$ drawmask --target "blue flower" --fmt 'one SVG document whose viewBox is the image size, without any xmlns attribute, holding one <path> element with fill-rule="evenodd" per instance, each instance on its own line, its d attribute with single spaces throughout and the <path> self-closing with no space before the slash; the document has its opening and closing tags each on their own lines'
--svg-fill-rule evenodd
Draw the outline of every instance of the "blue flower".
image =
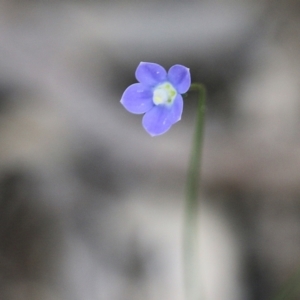
<svg viewBox="0 0 300 300">
<path fill-rule="evenodd" d="M 181 117 L 183 109 L 183 99 L 181 95 L 187 92 L 191 84 L 191 79 L 189 69 L 181 65 L 175 65 L 170 68 L 168 72 L 161 66 L 155 63 L 141 62 L 136 69 L 135 76 L 139 83 L 132 84 L 124 92 L 121 99 L 121 104 L 130 112 L 136 114 L 144 114 L 142 122 L 144 129 L 152 136 L 161 135 L 170 129 L 172 125 L 179 121 Z"/>
</svg>

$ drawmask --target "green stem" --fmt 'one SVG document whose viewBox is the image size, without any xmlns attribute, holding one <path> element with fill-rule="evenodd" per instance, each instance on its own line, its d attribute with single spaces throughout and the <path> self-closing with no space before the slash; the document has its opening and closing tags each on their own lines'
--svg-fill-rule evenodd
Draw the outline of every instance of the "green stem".
<svg viewBox="0 0 300 300">
<path fill-rule="evenodd" d="M 186 190 L 186 206 L 184 230 L 184 274 L 185 286 L 186 300 L 194 300 L 198 299 L 199 287 L 198 281 L 199 279 L 197 272 L 198 266 L 197 262 L 198 258 L 197 243 L 197 234 L 199 208 L 198 195 L 200 180 L 200 169 L 203 143 L 205 108 L 205 102 L 206 94 L 205 87 L 201 84 L 191 84 L 190 91 L 197 91 L 199 94 L 199 101 L 198 105 L 196 127 L 194 135 L 192 151 L 191 153 L 187 177 Z"/>
<path fill-rule="evenodd" d="M 287 281 L 283 286 L 281 290 L 273 300 L 281 300 L 290 299 L 291 297 L 291 296 L 295 295 L 298 290 L 299 290 L 300 274 L 300 269 L 298 269 Z"/>
</svg>

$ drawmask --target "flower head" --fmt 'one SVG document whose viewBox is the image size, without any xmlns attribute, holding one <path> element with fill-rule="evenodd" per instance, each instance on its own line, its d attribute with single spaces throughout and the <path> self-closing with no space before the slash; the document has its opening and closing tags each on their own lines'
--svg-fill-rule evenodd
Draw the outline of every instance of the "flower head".
<svg viewBox="0 0 300 300">
<path fill-rule="evenodd" d="M 181 95 L 187 92 L 191 84 L 191 79 L 189 69 L 181 65 L 175 65 L 170 68 L 168 72 L 161 66 L 159 64 L 146 62 L 141 62 L 136 69 L 135 76 L 139 83 L 132 84 L 124 92 L 121 99 L 121 104 L 130 112 L 136 114 L 144 114 L 142 122 L 143 126 L 148 133 L 152 136 L 163 134 L 170 129 L 172 125 L 179 121 L 181 117 L 183 109 L 183 100 Z"/>
</svg>

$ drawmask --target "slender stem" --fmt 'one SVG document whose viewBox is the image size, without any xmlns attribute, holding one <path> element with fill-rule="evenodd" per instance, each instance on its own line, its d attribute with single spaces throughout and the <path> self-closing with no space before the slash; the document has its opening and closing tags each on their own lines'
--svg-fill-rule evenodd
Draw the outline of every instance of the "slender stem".
<svg viewBox="0 0 300 300">
<path fill-rule="evenodd" d="M 291 299 L 291 296 L 295 296 L 296 292 L 299 291 L 300 272 L 300 269 L 297 269 L 296 271 L 287 281 L 282 287 L 280 291 L 273 300 L 280 300 Z"/>
<path fill-rule="evenodd" d="M 204 127 L 205 107 L 205 102 L 206 94 L 205 87 L 201 84 L 191 84 L 190 91 L 197 91 L 199 94 L 199 100 L 197 114 L 196 126 L 194 136 L 187 177 L 186 190 L 186 206 L 184 230 L 184 274 L 185 286 L 186 300 L 198 300 L 199 286 L 198 282 L 199 278 L 197 272 L 198 267 L 197 238 L 198 217 L 199 211 L 198 193 L 200 181 L 200 170 L 203 142 Z"/>
</svg>

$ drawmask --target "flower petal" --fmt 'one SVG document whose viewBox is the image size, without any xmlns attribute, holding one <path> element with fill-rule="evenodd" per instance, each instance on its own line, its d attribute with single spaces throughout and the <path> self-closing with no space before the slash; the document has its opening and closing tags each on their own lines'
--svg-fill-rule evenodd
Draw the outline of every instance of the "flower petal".
<svg viewBox="0 0 300 300">
<path fill-rule="evenodd" d="M 163 105 L 159 105 L 155 106 L 144 115 L 142 123 L 145 129 L 151 136 L 155 136 L 160 135 L 164 133 L 169 130 L 172 125 L 181 119 L 181 116 L 183 108 L 183 101 L 182 97 L 179 93 L 176 97 L 172 106 Z"/>
<path fill-rule="evenodd" d="M 144 128 L 151 136 L 155 136 L 160 135 L 164 133 L 169 130 L 172 125 L 172 122 L 170 122 L 169 117 L 170 109 L 164 105 L 158 105 L 156 106 L 155 106 L 149 111 L 144 115 L 142 122 Z"/>
<path fill-rule="evenodd" d="M 168 73 L 168 78 L 169 80 L 180 94 L 186 93 L 190 87 L 191 83 L 191 78 L 189 69 L 182 65 L 175 65 L 170 68 L 170 69 Z"/>
<path fill-rule="evenodd" d="M 152 87 L 156 85 L 161 82 L 165 81 L 167 77 L 167 73 L 165 69 L 161 66 L 159 64 L 146 62 L 141 62 L 137 68 L 135 74 L 136 78 L 139 82 Z"/>
<path fill-rule="evenodd" d="M 183 111 L 183 99 L 181 95 L 179 94 L 177 94 L 176 99 L 175 97 L 174 102 L 171 108 L 170 114 L 169 116 L 170 120 L 172 123 L 173 124 L 181 120 L 181 116 Z"/>
<path fill-rule="evenodd" d="M 153 94 L 152 90 L 148 87 L 140 83 L 136 83 L 129 86 L 124 92 L 120 101 L 123 106 L 130 112 L 136 114 L 140 114 L 144 113 L 148 111 L 154 106 L 153 99 Z"/>
</svg>

